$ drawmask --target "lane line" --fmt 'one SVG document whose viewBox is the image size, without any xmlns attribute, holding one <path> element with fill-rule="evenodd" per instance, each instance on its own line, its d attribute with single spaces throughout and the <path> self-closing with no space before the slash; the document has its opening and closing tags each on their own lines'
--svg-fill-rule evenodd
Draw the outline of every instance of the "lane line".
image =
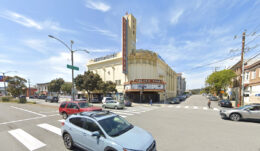
<svg viewBox="0 0 260 151">
<path fill-rule="evenodd" d="M 27 148 L 31 151 L 38 149 L 47 145 L 43 143 L 37 139 L 21 129 L 16 129 L 14 130 L 8 131 L 8 133 L 9 133 L 14 137 Z"/>
<path fill-rule="evenodd" d="M 31 111 L 21 108 L 13 106 L 10 106 L 10 107 L 20 110 L 34 114 L 44 117 L 46 117 L 46 115 L 38 113 Z"/>
<path fill-rule="evenodd" d="M 41 113 L 55 113 L 60 111 L 47 111 L 45 112 L 38 112 Z"/>
<path fill-rule="evenodd" d="M 188 106 L 183 107 L 186 109 L 187 109 L 190 107 Z"/>
<path fill-rule="evenodd" d="M 172 108 L 174 106 L 169 106 L 167 107 Z"/>
<path fill-rule="evenodd" d="M 42 128 L 52 132 L 61 136 L 61 129 L 56 127 L 49 124 L 44 123 L 42 124 L 41 124 L 36 125 Z"/>
<path fill-rule="evenodd" d="M 181 106 L 176 106 L 176 108 L 181 108 Z"/>
</svg>

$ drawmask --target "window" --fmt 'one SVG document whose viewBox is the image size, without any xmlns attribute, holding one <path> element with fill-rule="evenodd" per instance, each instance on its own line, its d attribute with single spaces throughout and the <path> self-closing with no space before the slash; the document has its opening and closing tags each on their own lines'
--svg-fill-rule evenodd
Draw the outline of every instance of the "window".
<svg viewBox="0 0 260 151">
<path fill-rule="evenodd" d="M 71 118 L 69 121 L 73 124 L 81 128 L 83 128 L 84 120 L 86 119 L 77 117 L 75 118 Z"/>
<path fill-rule="evenodd" d="M 76 109 L 79 107 L 74 103 L 69 103 L 67 107 L 67 108 Z"/>
<path fill-rule="evenodd" d="M 116 85 L 121 85 L 121 80 L 115 80 Z"/>
<path fill-rule="evenodd" d="M 91 132 L 97 131 L 101 131 L 100 130 L 97 124 L 93 121 L 89 119 L 87 119 L 85 120 L 84 129 L 85 129 Z"/>
<path fill-rule="evenodd" d="M 251 74 L 251 79 L 255 79 L 256 77 L 256 71 L 255 70 L 251 72 L 252 76 Z"/>
<path fill-rule="evenodd" d="M 249 80 L 249 72 L 246 72 L 245 75 L 245 80 Z"/>
<path fill-rule="evenodd" d="M 60 108 L 65 108 L 66 104 L 67 103 L 62 103 L 60 106 Z"/>
</svg>

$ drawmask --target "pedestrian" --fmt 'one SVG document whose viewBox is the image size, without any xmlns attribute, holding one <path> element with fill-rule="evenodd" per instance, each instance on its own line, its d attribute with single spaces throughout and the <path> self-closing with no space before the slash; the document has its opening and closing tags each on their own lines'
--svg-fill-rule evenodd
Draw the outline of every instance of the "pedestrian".
<svg viewBox="0 0 260 151">
<path fill-rule="evenodd" d="M 152 107 L 152 98 L 150 98 L 150 104 Z"/>
<path fill-rule="evenodd" d="M 209 98 L 208 103 L 208 108 L 211 108 L 211 100 Z"/>
</svg>

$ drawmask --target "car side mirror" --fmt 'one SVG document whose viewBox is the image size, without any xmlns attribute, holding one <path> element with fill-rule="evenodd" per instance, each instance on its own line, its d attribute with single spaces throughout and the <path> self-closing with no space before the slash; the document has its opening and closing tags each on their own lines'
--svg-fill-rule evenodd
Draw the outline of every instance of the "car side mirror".
<svg viewBox="0 0 260 151">
<path fill-rule="evenodd" d="M 95 132 L 92 132 L 91 136 L 95 137 L 95 136 L 99 138 L 100 137 L 100 133 L 97 131 L 93 131 Z"/>
</svg>

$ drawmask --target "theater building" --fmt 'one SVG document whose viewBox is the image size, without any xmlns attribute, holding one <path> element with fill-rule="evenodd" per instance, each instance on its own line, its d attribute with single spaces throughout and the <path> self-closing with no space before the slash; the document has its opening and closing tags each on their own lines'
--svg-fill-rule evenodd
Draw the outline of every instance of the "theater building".
<svg viewBox="0 0 260 151">
<path fill-rule="evenodd" d="M 125 98 L 130 100 L 134 102 L 149 102 L 150 98 L 155 102 L 162 101 L 168 98 L 176 97 L 177 91 L 177 75 L 158 54 L 150 50 L 136 49 L 136 21 L 135 17 L 131 14 L 127 14 L 122 17 L 122 51 L 117 53 L 98 58 L 93 59 L 88 62 L 87 65 L 88 70 L 92 71 L 95 73 L 99 74 L 101 78 L 105 81 L 114 81 L 117 85 L 117 90 L 120 95 L 124 95 Z"/>
</svg>

